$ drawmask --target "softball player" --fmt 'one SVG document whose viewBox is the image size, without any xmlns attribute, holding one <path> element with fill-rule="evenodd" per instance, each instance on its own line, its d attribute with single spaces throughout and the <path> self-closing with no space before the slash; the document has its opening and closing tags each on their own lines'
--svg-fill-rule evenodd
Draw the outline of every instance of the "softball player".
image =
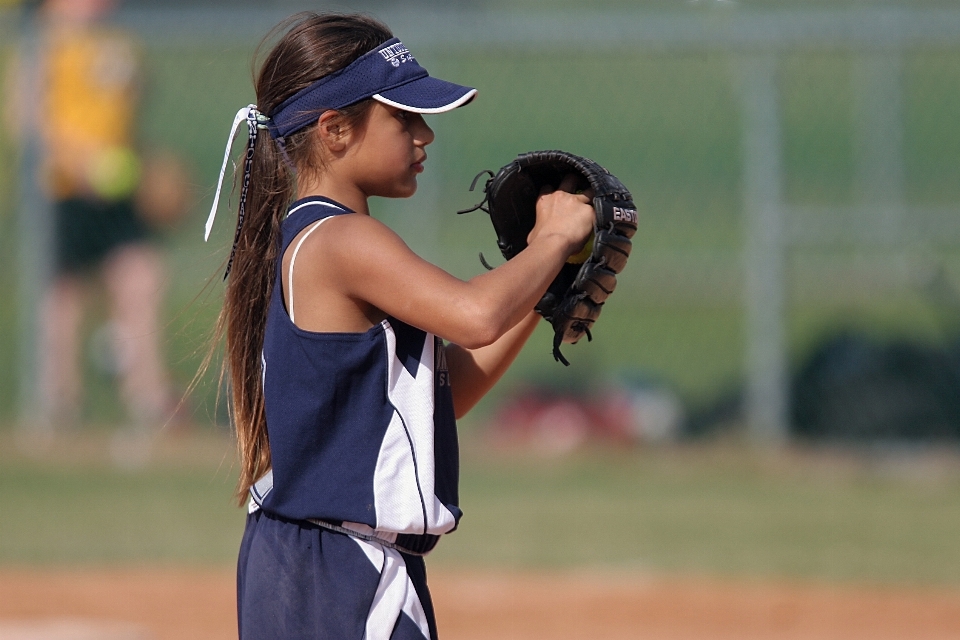
<svg viewBox="0 0 960 640">
<path fill-rule="evenodd" d="M 407 48 L 380 23 L 363 16 L 301 14 L 280 26 L 277 42 L 264 58 L 256 83 L 257 104 L 240 110 L 233 131 L 246 120 L 249 132 L 234 248 L 227 268 L 229 279 L 217 335 L 226 335 L 226 365 L 232 380 L 232 404 L 241 459 L 240 497 L 250 501 L 238 566 L 238 602 L 240 638 L 436 639 L 437 633 L 422 557 L 459 523 L 457 418 L 467 412 L 503 374 L 537 324 L 534 307 L 566 259 L 582 246 L 595 217 L 586 197 L 561 191 L 542 195 L 529 248 L 503 266 L 468 281 L 459 280 L 414 255 L 394 233 L 369 215 L 368 197 L 411 197 L 434 135 L 421 114 L 445 112 L 472 101 L 476 90 L 430 77 Z M 217 208 L 216 199 L 206 228 L 209 234 Z"/>
</svg>

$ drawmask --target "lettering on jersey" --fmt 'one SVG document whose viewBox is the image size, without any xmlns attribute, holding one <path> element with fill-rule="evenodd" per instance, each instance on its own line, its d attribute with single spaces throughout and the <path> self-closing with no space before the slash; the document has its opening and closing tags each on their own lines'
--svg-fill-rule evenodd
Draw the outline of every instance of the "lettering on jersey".
<svg viewBox="0 0 960 640">
<path fill-rule="evenodd" d="M 405 63 L 415 59 L 403 43 L 398 43 L 381 49 L 377 52 L 394 67 L 399 67 L 401 63 Z"/>
<path fill-rule="evenodd" d="M 613 207 L 613 215 L 614 221 L 621 221 L 634 224 L 638 224 L 638 217 L 636 209 L 629 209 L 618 207 Z"/>
<path fill-rule="evenodd" d="M 450 387 L 450 380 L 444 344 L 439 338 L 435 338 L 435 369 L 434 369 L 437 386 L 441 387 L 445 386 Z"/>
</svg>

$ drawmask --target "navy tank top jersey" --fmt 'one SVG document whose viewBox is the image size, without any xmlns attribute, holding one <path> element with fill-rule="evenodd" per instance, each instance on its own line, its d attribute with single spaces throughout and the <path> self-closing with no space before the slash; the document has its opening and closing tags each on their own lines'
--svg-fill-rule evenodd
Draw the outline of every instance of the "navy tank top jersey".
<svg viewBox="0 0 960 640">
<path fill-rule="evenodd" d="M 453 405 L 444 349 L 440 338 L 390 317 L 363 333 L 317 333 L 298 328 L 287 313 L 281 287 L 282 263 L 279 259 L 266 325 L 262 360 L 266 418 L 272 461 L 272 483 L 258 483 L 252 492 L 256 505 L 283 518 L 363 525 L 407 548 L 430 550 L 438 535 L 454 531 L 461 515 L 458 505 L 459 454 Z M 327 198 L 311 197 L 294 202 L 282 226 L 282 254 L 301 231 L 324 218 L 352 211 Z"/>
</svg>

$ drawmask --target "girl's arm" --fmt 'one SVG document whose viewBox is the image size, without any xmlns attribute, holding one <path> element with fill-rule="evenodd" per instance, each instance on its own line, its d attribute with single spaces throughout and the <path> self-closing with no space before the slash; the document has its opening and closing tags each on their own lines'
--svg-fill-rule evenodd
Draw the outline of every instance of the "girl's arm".
<svg viewBox="0 0 960 640">
<path fill-rule="evenodd" d="M 495 384 L 510 366 L 536 327 L 541 317 L 535 311 L 530 311 L 522 320 L 495 342 L 487 346 L 474 349 L 468 349 L 455 344 L 446 345 L 446 354 L 450 375 L 455 414 L 458 419 L 464 416 Z"/>
<path fill-rule="evenodd" d="M 321 284 L 314 299 L 319 315 L 335 319 L 337 300 L 352 300 L 358 305 L 368 305 L 400 320 L 435 334 L 446 340 L 471 350 L 491 346 L 526 317 L 545 292 L 567 258 L 581 248 L 593 225 L 594 214 L 586 195 L 558 191 L 540 196 L 536 228 L 531 232 L 529 246 L 516 256 L 497 268 L 464 281 L 421 259 L 390 229 L 375 219 L 360 214 L 337 216 L 324 225 L 324 231 L 313 235 L 303 246 L 297 268 L 299 282 Z M 322 330 L 335 330 L 325 317 L 317 326 Z M 324 292 L 331 289 L 337 294 L 331 297 Z"/>
</svg>

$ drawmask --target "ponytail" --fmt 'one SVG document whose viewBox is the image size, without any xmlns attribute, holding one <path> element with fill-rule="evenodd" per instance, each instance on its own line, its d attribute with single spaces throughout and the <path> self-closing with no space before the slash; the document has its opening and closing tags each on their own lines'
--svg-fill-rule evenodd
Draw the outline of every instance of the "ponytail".
<svg viewBox="0 0 960 640">
<path fill-rule="evenodd" d="M 218 322 L 218 334 L 226 336 L 226 366 L 231 378 L 231 417 L 236 429 L 241 471 L 238 489 L 238 500 L 242 502 L 250 486 L 270 468 L 270 450 L 267 438 L 262 381 L 261 358 L 268 305 L 272 292 L 280 241 L 280 224 L 294 193 L 294 184 L 289 172 L 278 157 L 275 143 L 267 136 L 258 136 L 254 149 L 250 191 L 247 203 L 247 218 L 239 228 L 231 272 L 227 281 L 224 303 Z"/>
<path fill-rule="evenodd" d="M 214 349 L 225 335 L 226 351 L 220 378 L 228 375 L 231 382 L 230 414 L 236 433 L 241 469 L 237 489 L 237 501 L 243 505 L 249 489 L 271 466 L 262 381 L 262 353 L 268 306 L 272 295 L 281 245 L 281 225 L 289 205 L 296 196 L 296 175 L 314 175 L 323 170 L 323 158 L 315 143 L 314 124 L 284 139 L 274 139 L 267 135 L 258 135 L 254 144 L 245 219 L 238 222 L 235 251 L 232 259 L 223 307 L 217 321 L 212 348 L 201 370 L 209 364 Z M 393 37 L 387 27 L 371 18 L 359 15 L 301 13 L 278 25 L 260 46 L 279 34 L 279 38 L 265 57 L 255 78 L 258 109 L 269 115 L 286 99 L 317 80 L 346 66 L 363 54 Z M 360 126 L 369 112 L 371 101 L 365 100 L 337 111 L 345 127 Z"/>
</svg>

